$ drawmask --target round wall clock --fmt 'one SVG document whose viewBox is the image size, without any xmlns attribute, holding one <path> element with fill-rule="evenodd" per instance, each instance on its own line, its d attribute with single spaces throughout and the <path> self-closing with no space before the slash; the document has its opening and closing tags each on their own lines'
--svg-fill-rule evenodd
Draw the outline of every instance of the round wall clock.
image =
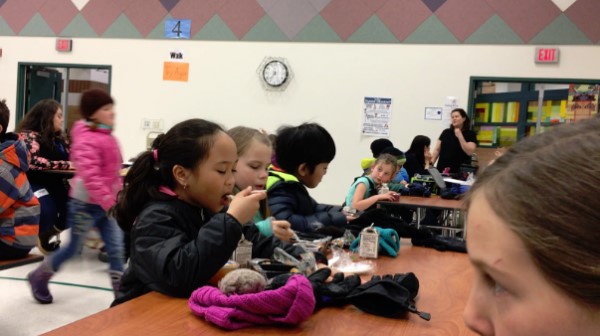
<svg viewBox="0 0 600 336">
<path fill-rule="evenodd" d="M 288 63 L 284 58 L 266 57 L 257 70 L 262 83 L 266 90 L 284 90 L 293 76 L 291 69 Z"/>
<path fill-rule="evenodd" d="M 284 62 L 277 60 L 272 60 L 263 66 L 262 77 L 266 84 L 272 87 L 279 87 L 283 85 L 287 80 L 289 75 L 288 68 Z"/>
</svg>

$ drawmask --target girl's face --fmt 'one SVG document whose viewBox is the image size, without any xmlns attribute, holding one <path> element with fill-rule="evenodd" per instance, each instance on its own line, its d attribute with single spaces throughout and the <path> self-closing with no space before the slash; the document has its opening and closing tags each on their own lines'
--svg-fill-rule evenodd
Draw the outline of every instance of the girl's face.
<svg viewBox="0 0 600 336">
<path fill-rule="evenodd" d="M 378 186 L 382 183 L 388 183 L 395 174 L 396 173 L 393 169 L 392 164 L 378 163 L 372 168 L 370 176 L 375 182 Z"/>
<path fill-rule="evenodd" d="M 63 123 L 64 119 L 63 112 L 61 108 L 58 108 L 54 115 L 53 120 L 53 128 L 54 132 L 56 132 L 61 131 L 63 127 Z"/>
<path fill-rule="evenodd" d="M 475 271 L 475 279 L 467 305 L 464 312 L 464 319 L 468 327 L 482 335 L 511 336 L 530 335 L 586 335 L 597 334 L 599 326 L 599 314 L 585 309 L 549 282 L 534 263 L 522 240 L 494 212 L 483 194 L 479 192 L 475 196 L 468 210 L 467 224 L 468 228 L 467 250 Z"/>
<path fill-rule="evenodd" d="M 455 128 L 462 128 L 466 118 L 463 118 L 461 114 L 458 112 L 452 112 L 451 114 L 451 118 L 452 126 Z"/>
<path fill-rule="evenodd" d="M 268 175 L 268 168 L 271 162 L 271 157 L 272 151 L 271 147 L 255 139 L 252 139 L 245 152 L 240 155 L 235 170 L 234 175 L 237 187 L 241 190 L 251 186 L 253 190 L 264 190 L 265 188 Z"/>
<path fill-rule="evenodd" d="M 115 115 L 114 106 L 113 104 L 108 104 L 103 106 L 95 112 L 94 113 L 91 117 L 92 120 L 110 127 L 114 127 L 114 119 Z"/>
<path fill-rule="evenodd" d="M 184 196 L 181 198 L 185 201 L 207 209 L 215 213 L 221 211 L 225 205 L 229 203 L 228 195 L 232 195 L 234 184 L 234 179 L 233 172 L 237 159 L 237 150 L 234 142 L 225 132 L 219 132 L 215 136 L 213 145 L 209 152 L 208 156 L 194 170 L 190 172 L 187 179 L 188 187 L 184 191 Z"/>
</svg>

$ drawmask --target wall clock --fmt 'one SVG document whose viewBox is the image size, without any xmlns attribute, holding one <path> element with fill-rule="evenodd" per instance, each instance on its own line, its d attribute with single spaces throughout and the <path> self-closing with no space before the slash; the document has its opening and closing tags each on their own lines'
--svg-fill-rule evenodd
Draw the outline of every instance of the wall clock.
<svg viewBox="0 0 600 336">
<path fill-rule="evenodd" d="M 282 90 L 286 88 L 293 76 L 289 63 L 283 58 L 266 57 L 262 62 L 257 71 L 264 87 L 270 90 Z"/>
</svg>

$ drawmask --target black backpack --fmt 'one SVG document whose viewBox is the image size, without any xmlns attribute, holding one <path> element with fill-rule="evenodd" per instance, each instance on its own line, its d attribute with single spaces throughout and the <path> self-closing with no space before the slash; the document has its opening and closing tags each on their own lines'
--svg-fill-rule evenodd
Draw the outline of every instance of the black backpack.
<svg viewBox="0 0 600 336">
<path fill-rule="evenodd" d="M 419 287 L 419 281 L 413 272 L 405 273 L 390 274 L 382 276 L 374 275 L 371 280 L 354 289 L 347 297 L 347 301 L 363 311 L 371 314 L 388 317 L 396 317 L 407 312 L 415 313 L 423 319 L 429 321 L 431 317 L 429 313 L 418 311 L 415 305 L 415 299 L 418 293 Z"/>
</svg>

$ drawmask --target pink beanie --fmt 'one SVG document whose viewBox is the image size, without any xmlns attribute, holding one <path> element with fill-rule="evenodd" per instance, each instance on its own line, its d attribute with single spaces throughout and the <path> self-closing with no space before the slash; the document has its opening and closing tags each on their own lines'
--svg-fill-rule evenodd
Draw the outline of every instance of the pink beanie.
<svg viewBox="0 0 600 336">
<path fill-rule="evenodd" d="M 251 326 L 279 324 L 296 325 L 306 320 L 312 313 L 315 307 L 315 299 L 311 284 L 305 276 L 297 274 L 290 277 L 285 285 L 279 288 L 255 293 L 228 296 L 224 294 L 217 288 L 210 286 L 203 286 L 193 292 L 188 302 L 189 307 L 195 315 L 226 329 L 238 329 Z"/>
</svg>

